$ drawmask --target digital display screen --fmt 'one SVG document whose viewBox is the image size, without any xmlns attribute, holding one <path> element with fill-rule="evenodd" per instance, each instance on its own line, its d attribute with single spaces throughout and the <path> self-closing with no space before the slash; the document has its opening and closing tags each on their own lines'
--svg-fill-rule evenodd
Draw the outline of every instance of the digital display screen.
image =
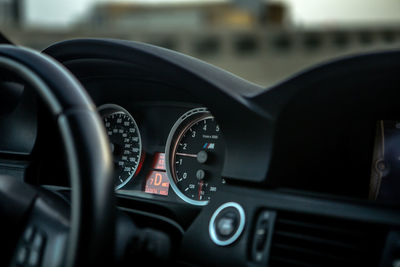
<svg viewBox="0 0 400 267">
<path fill-rule="evenodd" d="M 153 163 L 152 168 L 157 170 L 161 170 L 165 171 L 166 170 L 165 161 L 165 153 L 156 153 L 154 157 L 154 159 Z"/>
<path fill-rule="evenodd" d="M 167 196 L 168 195 L 169 185 L 169 180 L 167 176 L 166 172 L 152 170 L 154 171 L 150 171 L 146 178 L 145 192 L 147 193 Z"/>
</svg>

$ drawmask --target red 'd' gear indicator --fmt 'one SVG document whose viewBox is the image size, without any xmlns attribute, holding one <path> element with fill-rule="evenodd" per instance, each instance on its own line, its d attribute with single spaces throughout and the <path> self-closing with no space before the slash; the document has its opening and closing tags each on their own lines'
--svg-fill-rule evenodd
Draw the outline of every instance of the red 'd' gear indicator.
<svg viewBox="0 0 400 267">
<path fill-rule="evenodd" d="M 166 173 L 165 172 L 155 171 L 150 171 L 146 179 L 146 181 L 145 192 L 148 193 L 162 195 L 168 195 L 169 185 L 169 180 Z"/>
</svg>

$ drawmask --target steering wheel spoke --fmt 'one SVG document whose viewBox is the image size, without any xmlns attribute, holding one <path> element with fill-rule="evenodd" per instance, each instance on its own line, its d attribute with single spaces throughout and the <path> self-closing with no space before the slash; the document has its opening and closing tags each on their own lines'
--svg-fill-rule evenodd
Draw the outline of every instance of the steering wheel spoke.
<svg viewBox="0 0 400 267">
<path fill-rule="evenodd" d="M 67 243 L 69 227 L 69 219 L 59 211 L 69 209 L 65 207 L 61 208 L 62 204 L 53 204 L 56 202 L 42 197 L 38 197 L 35 202 L 32 208 L 24 230 L 21 235 L 12 261 L 12 266 L 61 266 L 64 257 L 64 253 Z"/>
<path fill-rule="evenodd" d="M 7 224 L 7 232 L 14 228 L 18 228 L 20 235 L 18 239 L 18 232 L 9 238 L 18 240 L 11 262 L 11 266 L 61 266 L 64 256 L 63 254 L 66 249 L 69 229 L 69 204 L 59 197 L 51 192 L 24 183 L 13 177 L 6 176 L 2 176 L 0 185 L 1 211 L 8 216 L 2 216 L 3 222 Z M 12 233 L 4 233 L 9 235 Z"/>
</svg>

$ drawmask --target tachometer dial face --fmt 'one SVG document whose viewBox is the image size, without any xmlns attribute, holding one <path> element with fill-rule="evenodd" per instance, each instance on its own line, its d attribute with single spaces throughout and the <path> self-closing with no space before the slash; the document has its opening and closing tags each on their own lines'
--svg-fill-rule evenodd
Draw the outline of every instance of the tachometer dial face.
<svg viewBox="0 0 400 267">
<path fill-rule="evenodd" d="M 111 104 L 100 106 L 99 111 L 102 116 L 106 131 L 110 141 L 110 145 L 113 156 L 115 178 L 114 179 L 116 189 L 119 189 L 125 185 L 134 177 L 137 172 L 141 161 L 142 149 L 142 143 L 138 127 L 132 116 L 126 110 L 119 106 Z"/>
<path fill-rule="evenodd" d="M 170 134 L 167 142 L 166 157 L 167 172 L 170 177 L 171 182 L 171 186 L 178 195 L 187 202 L 196 205 L 205 205 L 222 184 L 221 173 L 224 157 L 224 143 L 219 125 L 211 114 L 204 108 L 198 108 L 189 111 L 182 116 L 175 124 Z"/>
</svg>

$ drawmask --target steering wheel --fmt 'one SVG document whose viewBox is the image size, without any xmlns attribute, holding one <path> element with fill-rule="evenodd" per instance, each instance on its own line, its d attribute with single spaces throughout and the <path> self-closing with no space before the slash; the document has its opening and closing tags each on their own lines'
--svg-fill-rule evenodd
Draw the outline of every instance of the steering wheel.
<svg viewBox="0 0 400 267">
<path fill-rule="evenodd" d="M 15 244 L 6 256 L 2 250 L 3 261 L 13 266 L 90 266 L 111 263 L 114 240 L 115 215 L 114 188 L 112 176 L 112 159 L 104 127 L 93 103 L 81 84 L 59 63 L 49 57 L 29 49 L 8 45 L 0 45 L 0 77 L 5 78 L 11 73 L 24 81 L 29 87 L 34 89 L 47 105 L 49 110 L 56 121 L 62 136 L 63 145 L 66 152 L 71 188 L 71 205 L 40 188 L 24 183 L 13 177 L 0 176 L 0 214 L 3 225 L 7 222 L 6 233 L 8 238 L 15 238 Z M 7 240 L 3 237 L 3 243 Z"/>
</svg>

